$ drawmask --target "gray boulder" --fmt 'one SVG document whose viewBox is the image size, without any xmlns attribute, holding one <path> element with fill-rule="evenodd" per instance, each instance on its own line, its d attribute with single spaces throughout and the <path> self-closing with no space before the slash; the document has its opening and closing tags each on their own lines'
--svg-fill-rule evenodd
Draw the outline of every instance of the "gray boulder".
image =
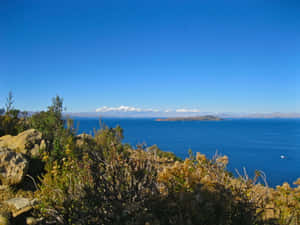
<svg viewBox="0 0 300 225">
<path fill-rule="evenodd" d="M 2 185 L 13 185 L 21 183 L 28 170 L 29 163 L 28 161 L 23 154 L 19 153 L 18 153 L 7 148 L 0 147 L 0 180 Z"/>
<path fill-rule="evenodd" d="M 27 198 L 19 197 L 17 198 L 10 199 L 8 200 L 3 202 L 3 203 L 8 205 L 8 206 L 12 207 L 12 213 L 13 217 L 16 217 L 26 212 L 30 211 L 37 202 L 37 200 L 35 199 L 31 199 L 33 200 Z"/>
<path fill-rule="evenodd" d="M 18 152 L 28 155 L 29 157 L 33 157 L 38 156 L 40 147 L 41 148 L 46 148 L 45 143 L 42 139 L 42 134 L 38 131 L 34 129 L 30 129 L 23 132 L 22 132 L 16 136 L 7 135 L 0 137 L 0 147 L 6 147 L 15 151 Z"/>
</svg>

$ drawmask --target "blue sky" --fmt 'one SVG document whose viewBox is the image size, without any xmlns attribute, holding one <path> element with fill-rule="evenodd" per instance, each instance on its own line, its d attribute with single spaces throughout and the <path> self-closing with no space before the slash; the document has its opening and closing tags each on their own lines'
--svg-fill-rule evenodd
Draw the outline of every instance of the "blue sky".
<svg viewBox="0 0 300 225">
<path fill-rule="evenodd" d="M 175 0 L 167 1 L 159 0 L 145 1 L 141 0 L 131 1 L 73 1 L 55 0 L 49 1 L 27 0 L 1 0 L 0 6 L 0 106 L 4 105 L 7 94 L 11 90 L 15 97 L 15 107 L 27 110 L 41 110 L 51 103 L 51 98 L 57 94 L 63 97 L 68 111 L 77 112 L 92 112 L 104 106 L 112 109 L 124 106 L 146 110 L 151 109 L 166 110 L 187 109 L 211 112 L 300 112 L 300 3 L 296 1 L 257 0 L 241 1 L 179 1 Z"/>
</svg>

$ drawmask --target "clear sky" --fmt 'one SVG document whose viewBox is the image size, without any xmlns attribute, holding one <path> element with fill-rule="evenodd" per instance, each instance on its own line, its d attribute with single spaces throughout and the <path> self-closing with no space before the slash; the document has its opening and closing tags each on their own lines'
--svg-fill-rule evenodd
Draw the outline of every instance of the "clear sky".
<svg viewBox="0 0 300 225">
<path fill-rule="evenodd" d="M 57 94 L 63 96 L 68 111 L 77 112 L 95 111 L 97 108 L 127 106 L 145 109 L 194 109 L 213 112 L 300 112 L 300 1 L 257 0 L 241 1 L 226 0 L 222 1 L 144 0 L 69 1 L 59 0 L 44 1 L 36 0 L 0 0 L 0 106 L 4 105 L 7 94 L 11 90 L 15 97 L 15 107 L 27 110 L 36 110 L 45 109 L 51 102 L 51 98 Z"/>
</svg>

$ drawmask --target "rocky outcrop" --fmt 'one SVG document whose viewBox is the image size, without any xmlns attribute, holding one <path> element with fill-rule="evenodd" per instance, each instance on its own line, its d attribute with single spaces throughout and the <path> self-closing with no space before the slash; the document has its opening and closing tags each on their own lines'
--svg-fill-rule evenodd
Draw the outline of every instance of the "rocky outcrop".
<svg viewBox="0 0 300 225">
<path fill-rule="evenodd" d="M 38 156 L 39 152 L 39 149 L 44 148 L 46 148 L 45 142 L 42 138 L 42 134 L 38 131 L 34 129 L 30 129 L 21 133 L 16 136 L 7 135 L 0 137 L 0 147 L 6 147 L 15 151 L 18 152 L 28 155 L 30 157 L 34 157 Z"/>
<path fill-rule="evenodd" d="M 33 209 L 37 199 L 29 199 L 24 197 L 20 197 L 20 194 L 15 195 L 12 193 L 8 197 L 5 193 L 10 193 L 10 186 L 17 185 L 13 188 L 18 188 L 22 187 L 28 188 L 28 180 L 24 179 L 27 173 L 31 174 L 32 171 L 36 172 L 40 168 L 36 167 L 36 161 L 40 161 L 39 157 L 40 150 L 46 148 L 46 143 L 42 138 L 42 134 L 38 131 L 34 129 L 29 129 L 15 136 L 7 135 L 0 137 L 0 193 L 5 195 L 0 201 L 0 225 L 19 224 L 25 224 L 25 219 L 27 224 L 37 224 L 43 219 L 32 218 L 34 217 L 28 217 Z M 29 176 L 34 181 L 34 178 Z M 25 193 L 24 196 L 28 197 Z"/>
<path fill-rule="evenodd" d="M 28 170 L 29 163 L 25 156 L 21 153 L 18 153 L 7 148 L 0 147 L 0 180 L 2 185 L 13 185 L 21 183 Z"/>
</svg>

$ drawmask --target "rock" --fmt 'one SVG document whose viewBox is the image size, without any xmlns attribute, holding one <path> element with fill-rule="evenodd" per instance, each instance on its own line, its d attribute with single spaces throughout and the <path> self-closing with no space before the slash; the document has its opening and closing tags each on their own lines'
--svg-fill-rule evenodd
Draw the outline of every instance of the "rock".
<svg viewBox="0 0 300 225">
<path fill-rule="evenodd" d="M 1 148 L 0 146 L 0 180 L 3 186 L 4 185 L 13 185 L 18 184 L 22 181 L 28 170 L 29 163 L 28 161 L 23 154 L 15 152 L 7 148 Z"/>
<path fill-rule="evenodd" d="M 40 146 L 39 144 L 35 144 L 33 148 L 28 152 L 31 154 L 29 154 L 32 158 L 33 157 L 39 156 Z M 26 154 L 28 155 L 28 153 Z"/>
<path fill-rule="evenodd" d="M 84 134 L 77 135 L 76 138 L 76 145 L 80 147 L 81 146 L 86 142 L 91 142 L 89 141 L 93 140 L 93 136 L 83 133 Z"/>
<path fill-rule="evenodd" d="M 30 205 L 30 200 L 26 198 L 15 198 L 11 199 L 3 202 L 6 204 L 10 206 L 12 206 L 16 209 L 18 210 L 26 207 Z"/>
<path fill-rule="evenodd" d="M 14 209 L 12 212 L 13 213 L 13 217 L 16 217 L 22 214 L 31 210 L 36 203 L 38 201 L 35 199 L 31 200 L 27 198 L 22 198 L 23 197 L 19 198 L 15 198 L 2 202 L 5 204 L 6 204 Z"/>
<path fill-rule="evenodd" d="M 45 147 L 45 142 L 42 141 L 42 134 L 38 131 L 34 129 L 30 129 L 21 133 L 16 136 L 7 135 L 0 137 L 0 147 L 7 147 L 17 152 L 20 152 L 29 156 L 32 157 L 38 156 L 40 147 L 46 148 Z"/>
</svg>

